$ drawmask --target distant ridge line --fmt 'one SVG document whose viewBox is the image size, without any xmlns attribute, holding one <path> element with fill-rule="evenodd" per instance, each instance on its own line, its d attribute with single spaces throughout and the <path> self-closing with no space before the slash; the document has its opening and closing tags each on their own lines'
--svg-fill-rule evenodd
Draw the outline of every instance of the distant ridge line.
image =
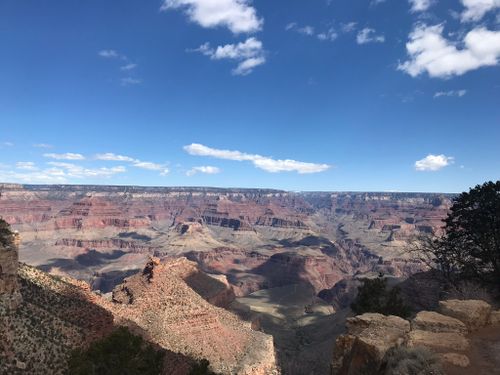
<svg viewBox="0 0 500 375">
<path fill-rule="evenodd" d="M 270 194 L 295 194 L 304 196 L 319 195 L 330 195 L 330 194 L 378 196 L 382 195 L 393 196 L 434 196 L 438 195 L 450 197 L 455 197 L 457 193 L 397 191 L 398 192 L 378 191 L 291 191 L 277 189 L 265 188 L 241 188 L 231 187 L 227 188 L 204 186 L 152 186 L 130 185 L 98 185 L 76 184 L 29 184 L 7 183 L 0 183 L 0 190 L 10 190 L 23 189 L 31 191 L 84 191 L 107 192 L 156 192 L 160 193 L 173 192 L 204 192 L 208 193 L 212 192 L 237 193 Z"/>
</svg>

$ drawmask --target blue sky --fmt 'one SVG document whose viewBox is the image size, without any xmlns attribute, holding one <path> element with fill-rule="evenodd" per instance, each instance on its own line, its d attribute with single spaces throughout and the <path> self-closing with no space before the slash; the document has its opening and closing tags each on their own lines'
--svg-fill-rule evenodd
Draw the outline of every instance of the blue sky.
<svg viewBox="0 0 500 375">
<path fill-rule="evenodd" d="M 500 176 L 500 2 L 496 0 L 371 0 L 295 0 L 279 1 L 257 0 L 120 0 L 57 1 L 41 0 L 0 0 L 0 181 L 30 183 L 88 183 L 180 186 L 267 187 L 294 190 L 424 191 L 456 192 Z"/>
</svg>

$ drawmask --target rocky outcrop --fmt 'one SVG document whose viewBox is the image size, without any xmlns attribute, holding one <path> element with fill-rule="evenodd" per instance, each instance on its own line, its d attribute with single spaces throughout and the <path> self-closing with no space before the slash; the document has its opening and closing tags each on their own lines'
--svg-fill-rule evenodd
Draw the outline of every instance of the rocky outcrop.
<svg viewBox="0 0 500 375">
<path fill-rule="evenodd" d="M 347 333 L 338 337 L 335 345 L 333 361 L 332 367 L 335 374 L 355 374 L 363 372 L 370 368 L 374 369 L 378 368 L 387 350 L 395 346 L 399 346 L 403 344 L 407 334 L 410 330 L 410 322 L 396 316 L 385 316 L 380 314 L 368 313 L 347 319 Z"/>
<path fill-rule="evenodd" d="M 493 324 L 496 320 L 496 314 L 491 314 L 491 306 L 484 301 L 474 300 L 451 300 L 440 302 L 440 313 L 433 311 L 421 311 L 410 322 L 401 318 L 376 314 L 364 314 L 347 320 L 347 333 L 338 338 L 335 345 L 332 367 L 334 374 L 354 374 L 368 368 L 375 374 L 381 366 L 384 354 L 391 348 L 401 346 L 412 348 L 419 347 L 425 347 L 438 355 L 444 363 L 449 366 L 468 367 L 471 362 L 467 355 L 474 339 L 474 333 L 478 328 Z"/>
<path fill-rule="evenodd" d="M 449 300 L 445 301 L 440 301 L 438 311 L 445 315 L 453 317 L 462 321 L 471 332 L 489 324 L 490 322 L 490 316 L 492 309 L 489 304 L 481 300 Z"/>
<path fill-rule="evenodd" d="M 113 314 L 95 303 L 100 297 L 92 293 L 87 284 L 64 278 L 57 278 L 31 267 L 21 264 L 17 273 L 20 294 L 22 298 L 16 310 L 9 309 L 0 303 L 0 374 L 49 374 L 61 375 L 67 373 L 67 361 L 72 350 L 88 346 L 95 340 L 111 332 L 113 326 Z"/>
<path fill-rule="evenodd" d="M 416 316 L 411 322 L 412 330 L 419 330 L 431 332 L 441 333 L 445 333 L 454 332 L 463 334 L 467 333 L 467 328 L 463 322 L 457 319 L 444 315 L 438 313 L 433 311 L 420 311 Z"/>
<path fill-rule="evenodd" d="M 224 374 L 271 374 L 277 372 L 272 337 L 252 330 L 249 322 L 245 323 L 228 311 L 214 306 L 202 298 L 200 294 L 208 293 L 206 289 L 198 294 L 187 284 L 190 282 L 197 287 L 203 286 L 193 279 L 196 265 L 184 258 L 178 258 L 161 263 L 154 259 L 149 262 L 143 272 L 128 278 L 113 291 L 113 303 L 111 307 L 119 321 L 123 320 L 123 324 L 132 324 L 148 334 L 149 339 L 164 348 L 190 357 L 209 360 L 214 371 Z"/>
<path fill-rule="evenodd" d="M 87 249 L 112 250 L 116 249 L 127 250 L 127 252 L 136 253 L 152 253 L 161 249 L 160 247 L 154 246 L 149 246 L 139 242 L 117 239 L 86 240 L 70 238 L 63 238 L 56 241 L 54 245 L 58 246 L 73 247 Z"/>
</svg>

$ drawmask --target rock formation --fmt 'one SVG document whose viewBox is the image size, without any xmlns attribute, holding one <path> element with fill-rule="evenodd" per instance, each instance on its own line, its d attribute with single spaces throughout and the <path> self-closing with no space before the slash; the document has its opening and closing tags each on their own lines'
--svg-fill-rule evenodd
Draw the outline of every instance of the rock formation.
<svg viewBox="0 0 500 375">
<path fill-rule="evenodd" d="M 89 346 L 96 340 L 108 334 L 118 325 L 124 325 L 166 351 L 164 375 L 187 375 L 193 364 L 193 359 L 209 359 L 213 369 L 222 374 L 261 375 L 277 374 L 272 336 L 252 330 L 251 323 L 245 323 L 231 313 L 217 306 L 228 306 L 235 296 L 225 277 L 210 276 L 200 271 L 196 265 L 184 258 L 166 260 L 165 264 L 152 257 L 141 273 L 128 278 L 113 293 L 113 302 L 93 292 L 87 283 L 65 277 L 57 277 L 17 262 L 18 235 L 11 233 L 8 226 L 0 219 L 1 228 L 0 241 L 0 374 L 42 373 L 63 374 L 67 372 L 67 362 L 72 350 Z"/>
<path fill-rule="evenodd" d="M 334 374 L 354 374 L 365 369 L 370 368 L 376 374 L 388 349 L 400 346 L 411 347 L 425 347 L 436 353 L 446 366 L 469 367 L 470 361 L 468 356 L 475 331 L 484 327 L 495 327 L 500 328 L 500 323 L 497 319 L 499 312 L 492 312 L 491 306 L 484 301 L 476 300 L 450 300 L 440 302 L 440 313 L 432 311 L 421 311 L 410 321 L 397 317 L 369 313 L 347 319 L 347 333 L 338 337 L 335 346 L 332 366 Z M 500 345 L 499 337 L 495 345 Z"/>
<path fill-rule="evenodd" d="M 214 306 L 206 300 L 211 298 L 208 286 L 195 281 L 197 277 L 196 265 L 183 257 L 161 263 L 154 258 L 149 262 L 143 272 L 128 278 L 113 291 L 113 303 L 111 307 L 117 317 L 123 320 L 124 324 L 132 324 L 131 328 L 137 327 L 148 334 L 149 339 L 163 348 L 195 358 L 205 358 L 209 360 L 214 371 L 224 374 L 270 374 L 277 372 L 272 337 L 251 329 L 250 323 L 245 323 L 228 311 Z M 198 293 L 189 286 L 190 281 L 198 289 Z M 213 279 L 214 283 L 219 281 Z"/>
</svg>

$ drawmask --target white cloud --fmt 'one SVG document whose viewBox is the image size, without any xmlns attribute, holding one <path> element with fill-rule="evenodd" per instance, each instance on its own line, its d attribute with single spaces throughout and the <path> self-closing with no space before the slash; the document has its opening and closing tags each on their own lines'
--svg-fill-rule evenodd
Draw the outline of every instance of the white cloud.
<svg viewBox="0 0 500 375">
<path fill-rule="evenodd" d="M 147 170 L 155 171 L 159 171 L 161 176 L 165 176 L 166 175 L 170 172 L 168 168 L 164 165 L 151 162 L 136 160 L 132 165 L 135 167 Z"/>
<path fill-rule="evenodd" d="M 217 174 L 221 172 L 221 171 L 218 167 L 208 166 L 197 166 L 199 167 L 194 167 L 185 174 L 188 176 L 192 176 L 198 173 L 211 174 Z"/>
<path fill-rule="evenodd" d="M 127 86 L 141 84 L 143 80 L 139 79 L 130 77 L 124 77 L 126 78 L 121 78 L 120 81 L 122 86 Z"/>
<path fill-rule="evenodd" d="M 213 60 L 230 59 L 240 61 L 237 67 L 233 69 L 232 73 L 236 75 L 247 75 L 251 73 L 254 68 L 265 63 L 266 62 L 262 42 L 253 37 L 250 37 L 246 41 L 235 44 L 227 44 L 223 46 L 219 46 L 215 49 L 211 47 L 209 43 L 205 43 L 193 51 L 199 52 L 209 57 Z"/>
<path fill-rule="evenodd" d="M 433 0 L 409 0 L 409 2 L 411 5 L 411 11 L 414 12 L 421 12 L 425 11 L 429 9 L 432 4 L 433 6 Z"/>
<path fill-rule="evenodd" d="M 316 36 L 319 40 L 326 41 L 333 41 L 337 39 L 338 35 L 334 28 L 329 28 L 328 30 L 316 33 L 314 27 L 307 25 L 300 28 L 297 23 L 293 22 L 286 25 L 285 30 L 288 31 L 292 30 L 301 34 L 309 36 Z"/>
<path fill-rule="evenodd" d="M 370 28 L 364 28 L 358 32 L 357 37 L 356 39 L 358 44 L 377 43 L 382 43 L 386 40 L 385 39 L 384 35 L 381 34 L 377 35 L 375 30 Z"/>
<path fill-rule="evenodd" d="M 35 165 L 35 163 L 33 162 L 17 162 L 16 164 L 16 168 L 19 169 L 24 170 L 28 170 L 33 171 L 38 169 Z"/>
<path fill-rule="evenodd" d="M 1 146 L 6 147 L 13 147 L 14 145 L 14 143 L 6 141 L 7 142 L 3 142 L 2 141 Z"/>
<path fill-rule="evenodd" d="M 348 22 L 350 23 L 341 24 L 341 28 L 342 32 L 347 33 L 353 32 L 356 28 L 357 26 L 357 22 Z"/>
<path fill-rule="evenodd" d="M 184 9 L 190 20 L 197 23 L 201 26 L 207 28 L 211 28 L 220 26 L 227 27 L 232 33 L 246 33 L 255 32 L 261 29 L 263 23 L 262 19 L 258 18 L 256 10 L 250 5 L 252 1 L 246 0 L 165 0 L 160 10 L 180 9 Z"/>
<path fill-rule="evenodd" d="M 51 153 L 46 153 L 42 155 L 47 158 L 50 158 L 58 160 L 85 160 L 84 156 L 78 153 L 65 153 L 61 154 Z"/>
<path fill-rule="evenodd" d="M 98 160 L 109 161 L 118 161 L 133 162 L 137 160 L 128 156 L 120 155 L 107 152 L 109 153 L 98 154 L 94 157 Z"/>
<path fill-rule="evenodd" d="M 268 172 L 273 172 L 294 171 L 301 174 L 322 172 L 330 168 L 330 166 L 326 164 L 321 164 L 302 162 L 289 159 L 281 160 L 274 159 L 255 154 L 248 154 L 237 151 L 214 149 L 203 145 L 194 143 L 183 147 L 185 151 L 192 155 L 203 156 L 208 156 L 221 159 L 240 161 L 249 161 L 253 163 L 255 167 L 262 169 Z"/>
<path fill-rule="evenodd" d="M 332 28 L 331 28 L 326 31 L 318 34 L 317 33 L 317 38 L 324 41 L 333 41 L 337 39 L 338 35 L 338 33 Z"/>
<path fill-rule="evenodd" d="M 439 155 L 435 155 L 429 154 L 424 158 L 415 162 L 415 169 L 418 171 L 437 171 L 453 163 L 455 158 L 443 155 L 443 154 Z"/>
<path fill-rule="evenodd" d="M 112 161 L 129 162 L 131 166 L 142 169 L 153 171 L 159 171 L 160 175 L 164 176 L 169 173 L 169 169 L 165 164 L 161 164 L 148 161 L 142 161 L 129 156 L 121 155 L 109 152 L 95 155 L 95 159 L 105 161 Z"/>
<path fill-rule="evenodd" d="M 446 78 L 455 75 L 461 75 L 467 72 L 481 67 L 497 65 L 500 55 L 500 31 L 490 31 L 483 27 L 477 27 L 467 33 L 462 42 L 463 46 L 460 50 L 456 44 L 443 37 L 443 24 L 433 26 L 417 25 L 409 36 L 409 41 L 406 46 L 410 60 L 398 65 L 398 69 L 404 71 L 414 77 L 426 72 L 432 77 Z"/>
<path fill-rule="evenodd" d="M 36 143 L 38 144 L 33 144 L 33 147 L 40 148 L 42 148 L 49 149 L 53 147 L 52 145 L 44 143 Z"/>
<path fill-rule="evenodd" d="M 50 168 L 46 168 L 42 170 L 36 168 L 35 164 L 31 162 L 20 162 L 16 164 L 16 168 L 23 171 L 5 170 L 0 167 L 0 180 L 25 183 L 67 183 L 76 180 L 82 180 L 90 178 L 107 178 L 119 173 L 123 173 L 127 170 L 122 166 L 118 166 L 110 168 L 103 167 L 101 168 L 85 168 L 74 164 L 63 162 L 49 162 Z"/>
<path fill-rule="evenodd" d="M 302 34 L 311 36 L 314 35 L 314 28 L 312 26 L 306 25 L 306 26 L 298 28 L 297 27 L 297 32 L 301 33 Z"/>
<path fill-rule="evenodd" d="M 131 63 L 124 65 L 120 67 L 120 70 L 125 71 L 129 71 L 135 69 L 137 66 L 138 65 L 134 63 Z"/>
<path fill-rule="evenodd" d="M 500 0 L 460 0 L 465 8 L 461 15 L 461 20 L 464 22 L 478 21 L 482 19 L 484 15 L 490 11 L 500 8 Z"/>
<path fill-rule="evenodd" d="M 105 50 L 102 50 L 98 52 L 98 54 L 99 56 L 104 58 L 113 59 L 122 58 L 122 55 L 115 50 L 109 49 Z"/>
<path fill-rule="evenodd" d="M 49 162 L 48 164 L 52 166 L 60 169 L 58 170 L 62 171 L 61 175 L 67 177 L 80 179 L 84 178 L 103 177 L 110 177 L 116 174 L 126 172 L 126 168 L 122 166 L 118 166 L 109 168 L 108 167 L 92 168 L 87 168 L 77 165 L 71 163 L 61 162 Z"/>
<path fill-rule="evenodd" d="M 63 171 L 51 168 L 41 171 L 31 171 L 19 173 L 19 172 L 4 170 L 0 170 L 0 180 L 4 181 L 26 183 L 41 183 L 45 184 L 60 183 L 68 183 Z"/>
<path fill-rule="evenodd" d="M 434 94 L 434 98 L 445 97 L 462 97 L 467 94 L 467 90 L 463 89 L 461 90 L 457 90 L 443 91 L 437 92 Z"/>
</svg>

